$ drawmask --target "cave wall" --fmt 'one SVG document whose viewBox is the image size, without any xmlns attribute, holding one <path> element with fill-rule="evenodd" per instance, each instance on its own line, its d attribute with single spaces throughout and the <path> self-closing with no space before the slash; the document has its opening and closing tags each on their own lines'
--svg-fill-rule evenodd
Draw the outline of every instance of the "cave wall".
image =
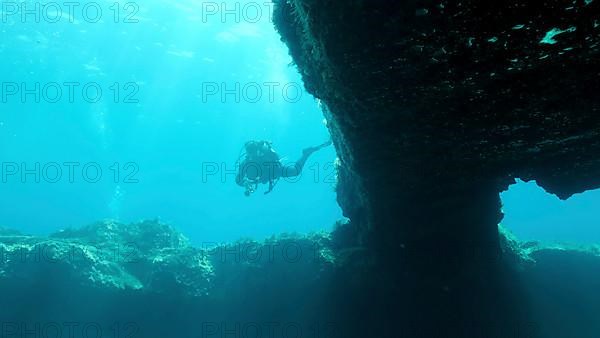
<svg viewBox="0 0 600 338">
<path fill-rule="evenodd" d="M 277 0 L 274 21 L 303 78 L 308 91 L 323 102 L 341 160 L 359 194 L 339 197 L 346 212 L 353 213 L 361 207 L 368 216 L 366 227 L 383 232 L 394 240 L 425 237 L 440 230 L 440 220 L 420 219 L 419 215 L 446 209 L 449 201 L 476 203 L 478 194 L 494 195 L 503 190 L 517 177 L 536 180 L 549 191 L 563 198 L 600 186 L 600 104 L 597 93 L 600 88 L 599 44 L 600 40 L 600 4 L 596 1 L 505 1 L 501 2 L 467 1 L 353 1 Z M 553 37 L 555 44 L 542 43 L 546 34 L 555 28 L 566 31 Z M 489 215 L 488 226 L 495 226 L 497 215 Z M 476 229 L 465 227 L 463 235 Z"/>
<path fill-rule="evenodd" d="M 526 287 L 503 263 L 497 228 L 502 216 L 499 194 L 517 179 L 536 180 L 546 190 L 562 198 L 600 186 L 600 62 L 600 3 L 596 1 L 539 0 L 535 1 L 418 1 L 356 0 L 350 1 L 276 0 L 274 22 L 302 76 L 307 90 L 322 102 L 341 162 L 338 199 L 345 213 L 360 230 L 359 239 L 375 256 L 380 276 L 371 278 L 372 292 L 356 290 L 354 304 L 359 309 L 369 303 L 379 321 L 429 328 L 443 327 L 447 337 L 460 337 L 468 327 L 516 327 L 534 320 Z M 357 313 L 344 313 L 350 323 Z M 489 328 L 488 337 L 497 332 Z"/>
</svg>

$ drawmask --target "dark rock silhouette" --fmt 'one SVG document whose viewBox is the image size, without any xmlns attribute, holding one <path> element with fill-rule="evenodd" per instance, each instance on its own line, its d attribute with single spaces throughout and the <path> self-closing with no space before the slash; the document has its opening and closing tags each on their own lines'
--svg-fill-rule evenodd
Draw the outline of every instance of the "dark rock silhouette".
<svg viewBox="0 0 600 338">
<path fill-rule="evenodd" d="M 304 80 L 306 89 L 322 102 L 341 162 L 338 201 L 359 230 L 358 239 L 375 256 L 377 276 L 369 280 L 371 289 L 356 290 L 354 304 L 345 296 L 340 301 L 345 309 L 357 309 L 340 317 L 353 324 L 366 307 L 370 312 L 369 323 L 350 331 L 357 337 L 373 335 L 373 327 L 380 327 L 380 337 L 402 327 L 421 330 L 422 337 L 432 337 L 442 332 L 445 337 L 466 337 L 472 328 L 479 328 L 485 337 L 500 336 L 498 328 L 517 328 L 540 319 L 530 307 L 527 289 L 502 259 L 497 227 L 502 218 L 499 194 L 517 179 L 536 180 L 546 190 L 562 198 L 600 186 L 600 65 L 597 61 L 600 54 L 600 4 L 595 1 L 440 1 L 359 1 L 276 0 L 274 21 Z M 529 329 L 528 336 L 538 335 Z"/>
<path fill-rule="evenodd" d="M 384 290 L 392 298 L 408 283 L 389 285 L 389 280 L 367 249 L 352 242 L 353 225 L 339 223 L 334 232 L 304 236 L 284 235 L 259 242 L 247 240 L 213 247 L 199 248 L 188 245 L 184 237 L 168 225 L 150 221 L 128 224 L 106 221 L 75 230 L 63 231 L 47 238 L 22 235 L 0 235 L 0 289 L 4 292 L 0 300 L 2 331 L 6 337 L 41 336 L 60 329 L 61 336 L 88 337 L 100 329 L 103 336 L 146 337 L 306 337 L 354 337 L 359 332 L 381 333 L 386 337 L 424 337 L 436 329 L 441 337 L 447 336 L 447 326 L 423 327 L 419 321 L 405 327 L 401 318 L 390 324 L 377 306 L 387 305 L 378 297 Z M 600 281 L 600 250 L 593 248 L 543 247 L 536 243 L 521 243 L 502 231 L 500 244 L 512 287 L 525 286 L 522 291 L 536 311 L 531 323 L 489 322 L 484 326 L 462 327 L 463 337 L 531 337 L 535 334 L 544 337 L 594 337 L 600 328 L 597 318 L 600 300 L 596 291 Z M 437 301 L 447 301 L 455 290 L 461 290 L 475 306 L 490 299 L 494 290 L 463 290 L 464 286 L 449 284 L 435 296 Z M 416 311 L 423 311 L 418 303 L 431 304 L 433 298 L 424 300 L 409 298 L 386 310 L 395 315 L 399 309 L 411 306 Z M 456 313 L 448 314 L 447 323 L 456 319 L 459 324 L 466 310 L 456 303 Z M 505 319 L 503 303 L 498 303 L 496 316 Z M 430 286 L 412 286 L 414 292 Z"/>
</svg>

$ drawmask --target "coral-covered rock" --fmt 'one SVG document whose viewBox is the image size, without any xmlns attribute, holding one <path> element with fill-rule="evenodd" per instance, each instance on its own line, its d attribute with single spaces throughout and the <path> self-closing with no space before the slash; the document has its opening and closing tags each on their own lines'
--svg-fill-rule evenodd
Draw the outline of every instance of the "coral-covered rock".
<svg viewBox="0 0 600 338">
<path fill-rule="evenodd" d="M 318 308 L 325 308 L 323 295 L 331 285 L 332 275 L 337 263 L 329 233 L 306 235 L 283 235 L 262 241 L 247 240 L 205 248 L 191 247 L 184 236 L 168 225 L 154 221 L 125 224 L 112 221 L 104 221 L 81 228 L 61 231 L 48 237 L 16 235 L 11 230 L 0 236 L 0 287 L 7 296 L 0 299 L 0 308 L 11 308 L 10 312 L 0 311 L 0 323 L 26 323 L 31 326 L 47 323 L 75 322 L 100 324 L 104 330 L 111 330 L 115 323 L 132 323 L 142 337 L 163 337 L 172 336 L 189 337 L 202 336 L 203 330 L 212 331 L 224 321 L 229 325 L 268 325 L 273 322 L 300 325 L 305 329 L 318 322 L 323 314 Z"/>
<path fill-rule="evenodd" d="M 429 329 L 442 329 L 438 322 L 422 328 L 416 321 L 407 327 L 402 317 L 389 324 L 376 308 L 385 304 L 380 296 L 395 297 L 400 290 L 408 285 L 415 291 L 423 288 L 433 293 L 442 302 L 459 300 L 476 305 L 500 285 L 520 294 L 521 307 L 529 311 L 534 306 L 532 322 L 487 322 L 488 327 L 463 328 L 467 337 L 480 336 L 491 328 L 502 337 L 510 337 L 518 328 L 520 337 L 593 338 L 600 328 L 596 319 L 600 303 L 597 293 L 600 281 L 600 257 L 597 250 L 587 248 L 549 247 L 536 243 L 521 243 L 503 229 L 501 233 L 502 255 L 497 262 L 507 267 L 505 285 L 496 279 L 486 292 L 455 283 L 438 284 L 438 280 L 428 280 L 424 285 L 410 285 L 411 270 L 407 270 L 403 284 L 387 285 L 391 281 L 380 271 L 381 265 L 367 248 L 354 241 L 354 224 L 339 223 L 334 232 L 305 235 L 282 235 L 262 241 L 245 240 L 209 248 L 197 248 L 183 244 L 186 240 L 160 241 L 161 245 L 151 245 L 135 253 L 106 251 L 110 246 L 152 238 L 184 238 L 168 225 L 151 221 L 129 224 L 105 221 L 77 230 L 71 230 L 72 238 L 64 231 L 46 238 L 21 235 L 0 236 L 0 248 L 3 254 L 0 264 L 0 310 L 0 322 L 14 333 L 25 332 L 21 325 L 26 322 L 27 328 L 62 327 L 74 322 L 80 328 L 92 325 L 112 333 L 116 326 L 124 334 L 146 337 L 212 337 L 235 333 L 240 337 L 258 328 L 265 334 L 270 330 L 272 337 L 286 337 L 299 329 L 308 337 L 356 337 L 363 327 L 375 332 L 387 325 L 382 337 L 419 337 Z M 408 300 L 386 311 L 394 313 L 403 308 L 422 310 Z M 497 302 L 495 315 L 505 319 L 501 311 L 507 310 L 505 302 Z M 95 232 L 108 242 L 97 240 L 87 244 L 85 239 L 93 240 Z M 579 306 L 576 313 L 569 306 L 574 300 Z M 455 320 L 464 313 L 458 312 L 447 319 Z M 485 273 L 492 274 L 497 265 L 491 265 Z M 72 337 L 87 337 L 78 330 Z M 485 279 L 485 275 L 476 275 L 471 278 Z M 425 306 L 431 300 L 420 299 Z M 464 311 L 458 303 L 456 311 Z"/>
</svg>

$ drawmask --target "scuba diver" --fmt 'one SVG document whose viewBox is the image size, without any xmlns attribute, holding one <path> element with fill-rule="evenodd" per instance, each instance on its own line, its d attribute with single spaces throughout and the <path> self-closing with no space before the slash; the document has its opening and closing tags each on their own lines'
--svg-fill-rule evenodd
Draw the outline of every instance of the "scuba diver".
<svg viewBox="0 0 600 338">
<path fill-rule="evenodd" d="M 273 150 L 271 142 L 265 141 L 250 141 L 245 144 L 245 158 L 240 164 L 238 173 L 236 177 L 236 184 L 245 188 L 245 195 L 249 196 L 256 191 L 258 184 L 269 184 L 269 189 L 264 193 L 267 194 L 271 192 L 280 178 L 295 177 L 300 175 L 305 164 L 309 157 L 317 151 L 331 145 L 332 141 L 330 140 L 320 145 L 307 148 L 302 151 L 302 156 L 293 165 L 283 165 L 278 154 Z M 238 160 L 242 158 L 244 154 L 241 154 Z"/>
</svg>

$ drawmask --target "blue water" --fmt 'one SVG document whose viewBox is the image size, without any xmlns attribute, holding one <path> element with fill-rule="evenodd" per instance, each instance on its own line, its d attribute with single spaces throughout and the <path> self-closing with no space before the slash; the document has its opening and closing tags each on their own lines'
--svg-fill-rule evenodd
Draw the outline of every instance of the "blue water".
<svg viewBox="0 0 600 338">
<path fill-rule="evenodd" d="M 63 7 L 60 21 L 51 23 L 60 13 L 51 8 L 38 19 L 34 15 L 24 16 L 3 4 L 0 44 L 3 99 L 0 114 L 0 158 L 3 170 L 0 192 L 0 225 L 36 234 L 42 234 L 68 227 L 78 227 L 106 218 L 127 222 L 156 218 L 174 225 L 195 243 L 233 240 L 243 237 L 261 238 L 281 232 L 306 232 L 328 229 L 343 216 L 335 200 L 333 162 L 336 156 L 333 146 L 318 152 L 308 162 L 298 183 L 281 181 L 270 195 L 263 195 L 264 187 L 248 198 L 234 182 L 233 170 L 244 142 L 254 139 L 272 141 L 275 149 L 288 162 L 296 161 L 303 148 L 322 143 L 329 138 L 318 103 L 304 91 L 300 77 L 271 23 L 268 6 L 239 8 L 235 14 L 223 16 L 199 1 L 168 1 L 148 0 L 128 8 L 121 2 L 117 18 L 111 2 L 98 2 L 104 13 L 96 23 L 93 9 L 86 14 L 78 7 L 70 15 L 68 7 Z M 231 92 L 223 96 L 223 86 Z M 223 179 L 223 167 L 229 172 Z M 98 99 L 98 87 L 103 95 Z"/>
<path fill-rule="evenodd" d="M 595 190 L 576 195 L 565 201 L 561 200 L 557 197 L 547 193 L 533 181 L 526 183 L 519 180 L 519 183 L 510 187 L 508 191 L 502 194 L 503 206 L 505 217 L 502 223 L 521 240 L 528 241 L 540 241 L 546 243 L 591 244 L 600 244 L 600 216 L 598 207 L 600 203 L 600 190 Z"/>
<path fill-rule="evenodd" d="M 269 3 L 236 1 L 216 2 L 151 0 L 114 6 L 112 2 L 81 3 L 72 12 L 65 4 L 36 11 L 33 2 L 27 3 L 35 14 L 25 14 L 9 6 L 14 2 L 2 2 L 0 40 L 2 90 L 0 116 L 0 156 L 2 175 L 0 182 L 0 224 L 29 233 L 43 234 L 67 227 L 78 227 L 107 218 L 128 222 L 157 217 L 183 231 L 194 243 L 235 240 L 241 237 L 263 238 L 280 232 L 306 232 L 328 229 L 343 216 L 335 200 L 333 163 L 337 155 L 331 146 L 311 157 L 299 182 L 281 181 L 270 195 L 263 195 L 264 186 L 250 198 L 243 196 L 243 189 L 235 185 L 232 173 L 244 142 L 254 139 L 269 140 L 288 163 L 296 160 L 304 147 L 319 144 L 329 137 L 318 102 L 303 90 L 301 79 L 271 23 Z M 600 242 L 597 208 L 600 192 L 589 192 L 563 202 L 532 184 L 520 183 L 502 195 L 506 217 L 502 223 L 523 240 L 588 243 Z M 84 13 L 82 5 L 95 4 L 103 11 L 99 18 L 93 7 Z M 103 171 L 97 182 L 91 179 L 98 168 Z M 95 102 L 96 88 L 102 89 L 102 96 Z"/>
</svg>

